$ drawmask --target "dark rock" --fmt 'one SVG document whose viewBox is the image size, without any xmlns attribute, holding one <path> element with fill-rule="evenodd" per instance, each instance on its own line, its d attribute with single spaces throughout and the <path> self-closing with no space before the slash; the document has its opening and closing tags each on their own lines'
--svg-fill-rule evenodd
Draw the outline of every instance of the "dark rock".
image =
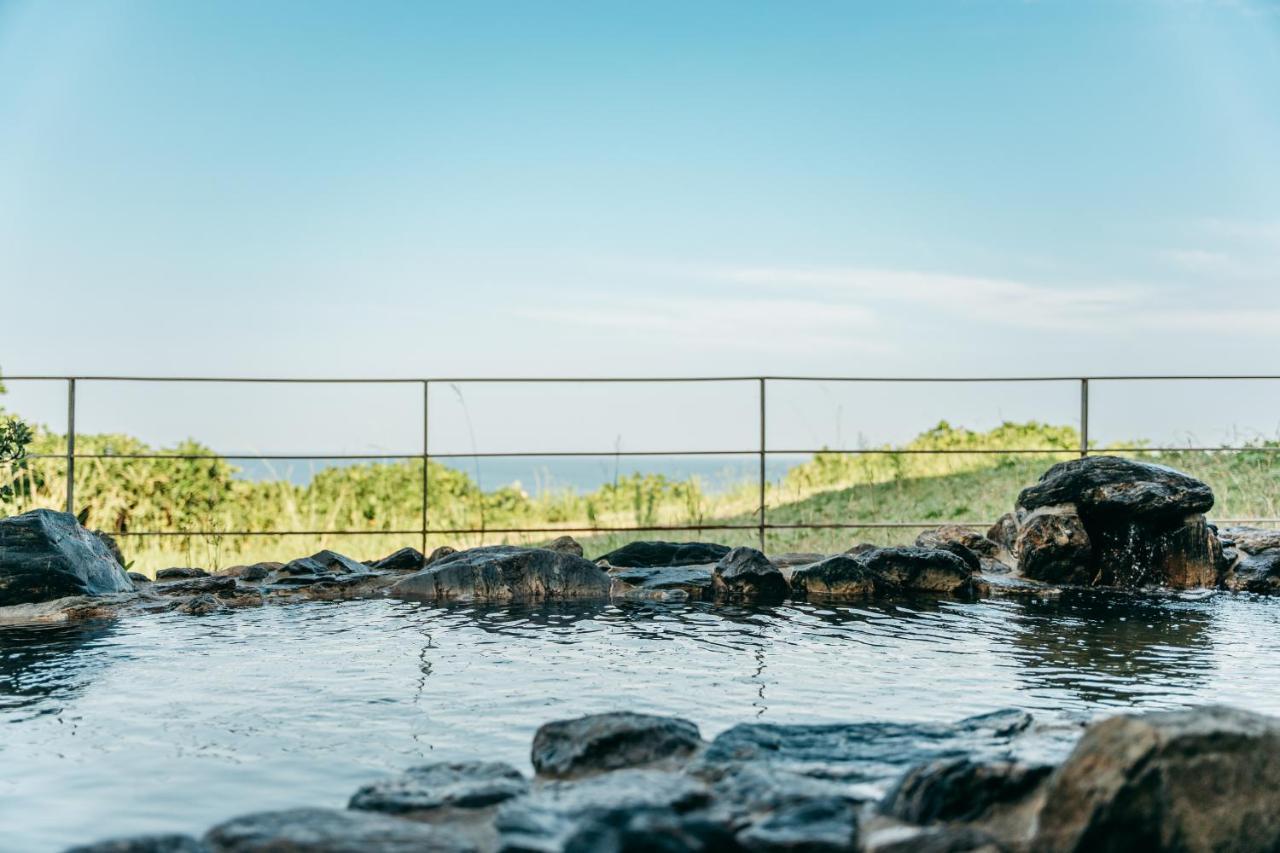
<svg viewBox="0 0 1280 853">
<path fill-rule="evenodd" d="M 872 594 L 889 594 L 909 592 L 922 592 L 948 594 L 971 594 L 982 591 L 982 584 L 975 578 L 973 569 L 960 557 L 948 551 L 908 547 L 890 547 L 865 551 L 855 556 L 841 555 L 795 571 L 791 579 L 791 587 L 797 594 L 836 597 L 854 597 Z"/>
<path fill-rule="evenodd" d="M 207 615 L 224 609 L 223 603 L 213 595 L 207 594 L 199 594 L 175 603 L 173 610 L 189 615 Z"/>
<path fill-rule="evenodd" d="M 1235 563 L 1227 577 L 1225 583 L 1229 589 L 1267 594 L 1274 594 L 1280 591 L 1280 547 L 1261 551 L 1251 554 L 1246 554 Z"/>
<path fill-rule="evenodd" d="M 858 834 L 858 818 L 854 805 L 844 798 L 830 797 L 809 800 L 785 806 L 739 832 L 736 839 L 747 850 L 769 853 L 788 851 L 804 851 L 808 853 L 843 853 L 856 849 Z"/>
<path fill-rule="evenodd" d="M 410 547 L 404 547 L 385 557 L 369 564 L 370 568 L 377 571 L 385 571 L 400 572 L 421 570 L 425 564 L 424 556 L 418 549 Z"/>
<path fill-rule="evenodd" d="M 637 541 L 628 544 L 597 559 L 596 560 L 618 568 L 636 568 L 714 564 L 731 551 L 729 547 L 717 544 L 696 542 L 678 543 L 659 541 Z"/>
<path fill-rule="evenodd" d="M 922 532 L 916 537 L 915 546 L 925 548 L 943 548 L 950 543 L 958 544 L 977 556 L 996 557 L 1001 547 L 997 542 L 970 528 L 959 525 L 944 525 L 935 529 Z"/>
<path fill-rule="evenodd" d="M 557 538 L 545 546 L 549 550 L 565 553 L 572 554 L 579 557 L 584 557 L 584 552 L 583 547 L 571 536 L 565 535 Z"/>
<path fill-rule="evenodd" d="M 608 575 L 612 583 L 611 595 L 617 597 L 640 598 L 669 598 L 672 593 L 696 599 L 708 597 L 713 588 L 713 570 L 711 566 L 697 565 L 684 567 L 659 567 L 616 569 L 609 570 Z"/>
<path fill-rule="evenodd" d="M 1092 583 L 1094 577 L 1092 544 L 1083 522 L 1072 506 L 1042 507 L 1030 513 L 1024 520 L 1013 549 L 1017 557 L 1021 574 L 1032 579 L 1052 583 L 1086 585 Z"/>
<path fill-rule="evenodd" d="M 439 546 L 432 551 L 425 561 L 425 565 L 430 565 L 444 558 L 459 552 L 450 546 Z"/>
<path fill-rule="evenodd" d="M 313 555 L 294 560 L 284 565 L 279 571 L 283 575 L 358 574 L 368 572 L 369 568 L 363 564 L 348 557 L 329 550 L 323 550 Z"/>
<path fill-rule="evenodd" d="M 1201 481 L 1168 467 L 1112 456 L 1090 456 L 1057 464 L 1048 469 L 1038 483 L 1023 490 L 1018 497 L 1018 505 L 1029 510 L 1068 503 L 1075 504 L 1082 517 L 1094 515 L 1131 519 L 1180 519 L 1189 515 L 1207 512 L 1213 506 L 1214 497 L 1210 488 Z"/>
<path fill-rule="evenodd" d="M 510 800 L 499 806 L 495 825 L 502 838 L 501 850 L 557 851 L 570 849 L 587 850 L 589 840 L 609 836 L 600 829 L 626 827 L 635 817 L 674 819 L 706 806 L 710 798 L 702 782 L 682 774 L 650 769 L 625 769 L 580 780 L 544 782 L 526 796 Z"/>
<path fill-rule="evenodd" d="M 1005 552 L 1013 552 L 1019 529 L 1019 522 L 1017 516 L 1013 513 L 1006 513 L 999 518 L 991 528 L 987 531 L 986 538 L 994 543 Z"/>
<path fill-rule="evenodd" d="M 563 846 L 564 853 L 711 853 L 715 851 L 736 851 L 740 848 L 728 826 L 707 816 L 703 812 L 681 813 L 673 809 L 655 808 L 636 808 L 623 806 L 584 817 L 569 834 Z"/>
<path fill-rule="evenodd" d="M 962 758 L 935 762 L 912 769 L 901 779 L 882 804 L 883 812 L 908 823 L 927 824 L 948 821 L 975 821 L 986 817 L 994 808 L 1018 802 L 1030 796 L 1052 771 L 1052 767 L 1045 765 L 1030 766 L 1011 762 L 982 763 Z"/>
<path fill-rule="evenodd" d="M 658 764 L 680 763 L 701 747 L 703 743 L 696 725 L 685 719 L 627 712 L 615 712 L 547 723 L 538 729 L 533 740 L 531 759 L 538 775 L 555 778 L 571 778 L 620 769 Z"/>
<path fill-rule="evenodd" d="M 1030 726 L 1031 718 L 1024 711 L 1006 710 L 969 718 L 952 725 L 881 723 L 799 725 L 739 724 L 716 737 L 697 760 L 692 770 L 698 775 L 714 779 L 744 764 L 758 763 L 806 776 L 871 786 L 884 790 L 913 766 L 938 760 L 966 758 L 985 761 L 1011 760 L 1013 740 Z"/>
<path fill-rule="evenodd" d="M 1184 519 L 1165 522 L 1124 521 L 1110 524 L 1100 521 L 1089 522 L 1096 584 L 1129 588 L 1159 586 L 1177 589 L 1216 586 L 1223 559 L 1220 544 L 1202 515 L 1193 515 Z"/>
<path fill-rule="evenodd" d="M 106 840 L 97 843 L 69 848 L 63 853 L 208 853 L 207 849 L 195 839 L 189 836 L 174 834 L 159 834 Z"/>
<path fill-rule="evenodd" d="M 979 555 L 965 546 L 957 542 L 941 542 L 935 550 L 942 550 L 953 554 L 961 559 L 968 567 L 971 573 L 978 573 L 981 571 L 982 559 Z"/>
<path fill-rule="evenodd" d="M 100 530 L 92 530 L 91 533 L 101 541 L 108 551 L 122 567 L 128 568 L 129 564 L 124 556 L 116 538 L 108 532 Z"/>
<path fill-rule="evenodd" d="M 211 853 L 365 853 L 370 850 L 382 853 L 459 853 L 476 849 L 461 836 L 446 828 L 367 812 L 312 808 L 250 814 L 228 821 L 210 830 L 202 840 Z"/>
<path fill-rule="evenodd" d="M 491 546 L 471 549 L 441 558 L 422 571 L 402 578 L 391 587 L 391 595 L 412 598 L 478 600 L 492 601 L 518 599 L 608 597 L 611 583 L 610 578 L 596 564 L 573 555 L 540 549 L 505 546 Z"/>
<path fill-rule="evenodd" d="M 872 543 L 862 542 L 854 545 L 842 553 L 846 555 L 855 556 L 877 550 L 881 547 Z"/>
<path fill-rule="evenodd" d="M 123 568 L 99 538 L 88 532 L 69 514 L 39 509 L 18 516 L 0 519 L 0 606 L 36 603 L 71 596 L 91 596 L 133 591 L 134 587 Z"/>
<path fill-rule="evenodd" d="M 426 813 L 448 808 L 476 810 L 490 807 L 528 792 L 528 783 L 519 771 L 504 762 L 474 762 L 430 764 L 409 769 L 403 775 L 361 787 L 351 799 L 348 808 L 404 816 L 421 816 Z"/>
<path fill-rule="evenodd" d="M 148 584 L 152 583 L 152 579 L 141 573 L 130 571 L 126 573 L 130 580 L 136 584 L 143 583 Z"/>
<path fill-rule="evenodd" d="M 228 567 L 215 573 L 217 577 L 230 577 L 247 583 L 251 583 L 264 580 L 273 572 L 283 568 L 283 564 L 277 563 L 256 563 L 258 564 Z"/>
<path fill-rule="evenodd" d="M 1009 849 L 1001 844 L 995 837 L 981 829 L 968 826 L 944 826 L 931 827 L 903 827 L 897 833 L 881 842 L 871 839 L 864 845 L 864 853 L 1004 853 Z"/>
<path fill-rule="evenodd" d="M 1012 572 L 1013 568 L 1012 566 L 1000 560 L 986 557 L 981 557 L 979 561 L 980 569 L 981 573 L 985 575 L 1006 575 Z"/>
<path fill-rule="evenodd" d="M 1265 551 L 1280 549 L 1280 529 L 1269 529 L 1249 527 L 1230 527 L 1218 531 L 1219 538 L 1224 545 L 1229 544 L 1234 545 L 1238 550 L 1248 554 L 1258 554 Z"/>
<path fill-rule="evenodd" d="M 205 593 L 220 595 L 234 594 L 237 588 L 236 578 L 215 576 L 206 576 L 193 578 L 188 580 L 180 580 L 158 583 L 153 586 L 154 591 L 164 595 L 185 595 Z"/>
<path fill-rule="evenodd" d="M 736 598 L 783 600 L 790 592 L 789 584 L 778 568 L 760 551 L 746 546 L 733 549 L 716 564 L 712 580 L 716 593 Z"/>
<path fill-rule="evenodd" d="M 1032 849 L 1046 853 L 1069 851 L 1108 853 L 1124 851 L 1273 851 L 1280 847 L 1280 720 L 1220 706 L 1188 710 L 1114 717 L 1090 726 L 1068 759 L 1051 778 Z"/>
<path fill-rule="evenodd" d="M 158 570 L 155 575 L 155 580 L 160 581 L 169 580 L 190 579 L 207 577 L 210 573 L 201 568 L 185 567 L 172 567 Z"/>
</svg>

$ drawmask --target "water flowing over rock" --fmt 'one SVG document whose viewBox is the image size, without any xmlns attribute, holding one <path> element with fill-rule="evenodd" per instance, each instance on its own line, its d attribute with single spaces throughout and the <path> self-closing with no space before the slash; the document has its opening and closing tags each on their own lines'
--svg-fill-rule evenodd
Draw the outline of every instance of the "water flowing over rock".
<svg viewBox="0 0 1280 853">
<path fill-rule="evenodd" d="M 488 546 L 455 553 L 435 561 L 422 571 L 401 578 L 390 589 L 391 595 L 409 598 L 497 601 L 560 598 L 606 598 L 609 594 L 611 581 L 607 574 L 596 564 L 574 555 L 542 549 L 507 546 Z"/>
<path fill-rule="evenodd" d="M 475 847 L 461 835 L 449 829 L 367 812 L 312 808 L 258 813 L 234 819 L 211 829 L 202 840 L 210 853 L 360 853 L 365 850 L 380 853 L 460 853 L 474 851 Z"/>
<path fill-rule="evenodd" d="M 100 539 L 81 526 L 71 514 L 41 509 L 0 520 L 0 606 L 37 603 L 70 596 L 92 596 L 133 591 L 134 586 L 122 567 Z"/>
<path fill-rule="evenodd" d="M 637 541 L 628 544 L 597 559 L 598 562 L 621 568 L 636 568 L 682 566 L 716 563 L 730 551 L 730 547 L 717 544 L 693 542 L 689 543 L 678 543 L 659 541 Z"/>
<path fill-rule="evenodd" d="M 797 594 L 833 597 L 857 597 L 875 594 L 888 594 L 922 592 L 952 595 L 968 595 L 981 592 L 983 587 L 968 562 L 948 550 L 907 547 L 889 547 L 866 550 L 854 555 L 838 555 L 813 565 L 798 569 L 791 576 L 791 587 Z"/>
<path fill-rule="evenodd" d="M 410 769 L 400 776 L 368 785 L 358 790 L 349 803 L 349 808 L 419 818 L 442 809 L 485 809 L 528 792 L 529 784 L 519 771 L 504 762 L 468 762 L 431 764 Z"/>
<path fill-rule="evenodd" d="M 703 745 L 697 726 L 690 721 L 677 718 L 627 712 L 616 712 L 548 723 L 538 728 L 533 741 L 531 760 L 539 775 L 554 778 L 574 778 L 623 768 L 680 763 Z"/>
<path fill-rule="evenodd" d="M 738 547 L 730 551 L 715 565 L 712 580 L 716 593 L 733 598 L 764 600 L 782 600 L 790 593 L 790 586 L 778 567 L 761 552 L 750 547 Z"/>
<path fill-rule="evenodd" d="M 1280 720 L 1222 706 L 1114 718 L 1092 725 L 1050 782 L 1033 849 L 1045 853 L 1105 853 L 1140 850 L 1165 851 L 1273 851 L 1280 847 Z"/>
<path fill-rule="evenodd" d="M 411 547 L 404 547 L 387 556 L 368 564 L 370 569 L 377 571 L 403 572 L 420 570 L 425 566 L 425 560 L 423 554 L 418 549 Z"/>
</svg>

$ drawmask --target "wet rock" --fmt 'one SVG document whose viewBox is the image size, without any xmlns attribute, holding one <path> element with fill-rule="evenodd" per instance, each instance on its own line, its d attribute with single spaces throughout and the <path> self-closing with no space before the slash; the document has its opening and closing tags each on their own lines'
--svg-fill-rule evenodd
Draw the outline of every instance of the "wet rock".
<svg viewBox="0 0 1280 853">
<path fill-rule="evenodd" d="M 601 828 L 626 827 L 635 817 L 664 818 L 670 821 L 706 806 L 710 798 L 704 784 L 685 775 L 655 769 L 625 769 L 580 780 L 543 782 L 526 796 L 510 800 L 499 806 L 495 825 L 502 839 L 500 850 L 557 851 L 571 849 L 588 850 L 587 841 L 607 835 Z"/>
<path fill-rule="evenodd" d="M 803 851 L 815 853 L 843 853 L 856 849 L 858 834 L 858 816 L 854 805 L 844 798 L 831 797 L 808 800 L 782 807 L 758 822 L 752 824 L 738 833 L 737 840 L 747 850 L 769 853 L 788 851 Z"/>
<path fill-rule="evenodd" d="M 130 571 L 126 573 L 130 580 L 136 584 L 149 584 L 153 582 L 151 578 L 141 573 Z"/>
<path fill-rule="evenodd" d="M 978 828 L 967 826 L 944 826 L 916 827 L 904 826 L 883 832 L 864 840 L 863 853 L 1005 853 L 1008 849 L 990 834 Z"/>
<path fill-rule="evenodd" d="M 100 540 L 107 550 L 116 560 L 122 567 L 128 568 L 129 563 L 124 556 L 116 538 L 108 532 L 100 530 L 92 530 L 91 533 Z"/>
<path fill-rule="evenodd" d="M 978 556 L 996 557 L 1000 547 L 997 542 L 970 528 L 959 525 L 944 525 L 935 529 L 922 532 L 916 537 L 915 546 L 923 548 L 941 548 L 950 543 L 960 545 Z"/>
<path fill-rule="evenodd" d="M 124 570 L 100 539 L 87 531 L 70 514 L 41 509 L 0 520 L 0 607 L 42 602 L 72 596 L 91 596 L 133 591 L 134 587 Z"/>
<path fill-rule="evenodd" d="M 529 784 L 518 770 L 502 762 L 478 762 L 441 763 L 412 768 L 400 776 L 361 787 L 351 799 L 348 808 L 411 817 L 418 817 L 443 809 L 485 809 L 528 792 Z"/>
<path fill-rule="evenodd" d="M 739 724 L 714 739 L 693 765 L 694 774 L 713 779 L 744 764 L 759 763 L 800 775 L 859 785 L 855 790 L 879 796 L 912 766 L 945 759 L 1010 760 L 1014 740 L 1031 725 L 1031 717 L 1022 711 L 1007 710 L 965 719 L 955 724 L 907 724 L 876 722 L 849 724 L 794 725 Z"/>
<path fill-rule="evenodd" d="M 968 595 L 983 591 L 983 586 L 965 560 L 949 551 L 907 547 L 891 547 L 868 550 L 854 556 L 838 555 L 811 566 L 796 570 L 791 577 L 791 587 L 797 594 L 833 597 L 855 597 L 873 594 L 890 594 L 913 592 Z"/>
<path fill-rule="evenodd" d="M 135 592 L 98 596 L 73 596 L 41 602 L 6 606 L 0 606 L 0 624 L 45 623 L 57 623 L 90 619 L 111 618 L 134 607 L 140 598 Z"/>
<path fill-rule="evenodd" d="M 232 566 L 214 573 L 219 577 L 230 577 L 248 583 L 253 583 L 267 579 L 270 574 L 283 568 L 283 564 L 272 562 L 266 562 L 250 565 Z"/>
<path fill-rule="evenodd" d="M 634 568 L 684 566 L 716 563 L 731 550 L 728 546 L 700 542 L 678 543 L 659 541 L 637 541 L 628 544 L 597 559 L 598 562 L 621 568 Z"/>
<path fill-rule="evenodd" d="M 305 578 L 310 582 L 297 586 L 297 595 L 312 600 L 345 600 L 366 597 L 391 587 L 397 582 L 397 576 L 389 573 L 383 574 L 370 573 L 365 575 L 323 576 Z M 300 580 L 304 578 L 296 578 L 290 580 Z"/>
<path fill-rule="evenodd" d="M 1097 515 L 1147 520 L 1184 518 L 1189 515 L 1207 512 L 1213 506 L 1214 497 L 1210 488 L 1199 480 L 1168 467 L 1112 456 L 1090 456 L 1056 464 L 1047 470 L 1038 483 L 1023 490 L 1017 500 L 1019 506 L 1029 510 L 1068 503 L 1075 504 L 1082 517 Z"/>
<path fill-rule="evenodd" d="M 358 574 L 369 572 L 368 567 L 348 557 L 329 550 L 323 550 L 313 555 L 294 560 L 284 565 L 278 572 L 283 575 Z"/>
<path fill-rule="evenodd" d="M 187 567 L 173 567 L 158 570 L 155 574 L 155 580 L 159 581 L 200 578 L 209 576 L 210 573 L 201 568 Z"/>
<path fill-rule="evenodd" d="M 217 599 L 228 608 L 237 609 L 259 607 L 265 605 L 265 596 L 261 591 L 253 589 L 237 590 L 235 595 L 226 595 Z"/>
<path fill-rule="evenodd" d="M 1019 802 L 1031 796 L 1054 769 L 1046 765 L 1026 765 L 1010 762 L 977 763 L 967 757 L 936 762 L 914 768 L 904 776 L 886 798 L 882 806 L 884 812 L 900 820 L 915 824 L 929 824 L 948 821 L 976 821 L 988 816 L 993 809 Z"/>
<path fill-rule="evenodd" d="M 580 557 L 584 557 L 584 551 L 582 546 L 571 536 L 565 535 L 557 538 L 545 546 L 549 550 L 571 554 Z"/>
<path fill-rule="evenodd" d="M 624 806 L 583 817 L 568 836 L 563 846 L 564 853 L 692 853 L 709 853 L 713 851 L 735 851 L 741 849 L 728 826 L 707 817 L 703 812 L 684 813 L 662 808 L 632 808 Z"/>
<path fill-rule="evenodd" d="M 607 574 L 611 582 L 610 596 L 624 598 L 651 598 L 668 601 L 676 593 L 682 598 L 702 599 L 709 596 L 713 588 L 713 567 L 705 565 L 692 566 L 610 569 Z"/>
<path fill-rule="evenodd" d="M 734 598 L 782 600 L 790 593 L 790 586 L 780 570 L 760 551 L 747 547 L 738 547 L 730 551 L 715 565 L 712 580 L 715 591 L 719 594 Z"/>
<path fill-rule="evenodd" d="M 370 568 L 376 571 L 402 572 L 411 571 L 417 571 L 423 568 L 425 564 L 424 556 L 418 549 L 411 547 L 404 547 L 383 558 L 368 564 Z"/>
<path fill-rule="evenodd" d="M 106 840 L 97 843 L 69 848 L 63 853 L 208 853 L 208 849 L 190 836 L 174 834 L 158 834 Z"/>
<path fill-rule="evenodd" d="M 785 574 L 790 570 L 799 567 L 813 564 L 821 561 L 831 555 L 814 552 L 789 552 L 771 556 L 769 560 Z"/>
<path fill-rule="evenodd" d="M 1236 547 L 1239 551 L 1249 554 L 1256 554 L 1275 549 L 1280 549 L 1280 529 L 1274 529 L 1247 527 L 1239 527 L 1222 528 L 1218 533 L 1219 538 L 1224 545 L 1230 544 Z"/>
<path fill-rule="evenodd" d="M 1013 566 L 1007 563 L 997 559 L 985 557 L 980 557 L 979 564 L 981 573 L 985 575 L 1006 575 L 1013 571 Z"/>
<path fill-rule="evenodd" d="M 1082 520 L 1071 505 L 1040 507 L 1025 517 L 1012 551 L 1017 555 L 1019 570 L 1024 577 L 1051 583 L 1084 585 L 1092 583 L 1094 576 L 1092 543 Z"/>
<path fill-rule="evenodd" d="M 1247 553 L 1235 562 L 1225 580 L 1225 585 L 1231 590 L 1268 594 L 1275 594 L 1280 591 L 1280 547 L 1252 553 Z"/>
<path fill-rule="evenodd" d="M 1183 520 L 1156 523 L 1129 521 L 1113 523 L 1093 522 L 1091 532 L 1096 583 L 1127 588 L 1158 586 L 1180 589 L 1216 586 L 1223 559 L 1220 543 L 1202 515 L 1192 515 Z"/>
<path fill-rule="evenodd" d="M 1271 851 L 1280 847 L 1280 720 L 1220 706 L 1113 718 L 1091 725 L 1071 755 L 1050 780 L 1032 849 L 1046 853 L 1062 851 L 1221 851 Z"/>
<path fill-rule="evenodd" d="M 697 726 L 690 721 L 678 718 L 626 712 L 616 712 L 551 722 L 540 727 L 534 737 L 531 756 L 533 765 L 540 776 L 555 778 L 573 778 L 626 768 L 654 765 L 670 766 L 682 763 L 703 745 Z"/>
<path fill-rule="evenodd" d="M 367 812 L 311 808 L 258 813 L 230 820 L 210 830 L 203 840 L 210 853 L 363 853 L 368 850 L 383 853 L 451 853 L 475 850 L 473 846 L 460 835 L 446 828 Z"/>
<path fill-rule="evenodd" d="M 856 556 L 877 550 L 880 546 L 866 542 L 857 543 L 846 550 L 844 554 L 852 556 Z"/>
<path fill-rule="evenodd" d="M 227 595 L 234 594 L 237 588 L 237 580 L 230 577 L 207 576 L 194 578 L 187 580 L 178 580 L 153 584 L 152 590 L 160 594 L 170 596 L 180 595 L 203 594 Z"/>
<path fill-rule="evenodd" d="M 425 565 L 430 565 L 444 558 L 459 552 L 450 546 L 439 546 L 432 551 L 425 561 Z"/>
<path fill-rule="evenodd" d="M 224 609 L 224 604 L 217 598 L 210 594 L 199 594 L 186 599 L 176 602 L 173 608 L 176 612 L 195 616 L 207 615 Z"/>
<path fill-rule="evenodd" d="M 960 558 L 966 565 L 971 573 L 980 573 L 982 564 L 979 555 L 957 542 L 942 542 L 935 550 L 940 550 L 949 552 Z"/>
<path fill-rule="evenodd" d="M 390 588 L 392 595 L 410 598 L 499 601 L 512 599 L 525 600 L 556 598 L 606 598 L 609 594 L 611 579 L 596 564 L 570 554 L 541 549 L 506 546 L 491 546 L 467 550 L 441 558 L 422 571 L 402 578 Z"/>
<path fill-rule="evenodd" d="M 995 543 L 1003 552 L 1012 553 L 1019 530 L 1019 522 L 1017 516 L 1013 513 L 1004 513 L 986 533 L 986 538 Z"/>
</svg>

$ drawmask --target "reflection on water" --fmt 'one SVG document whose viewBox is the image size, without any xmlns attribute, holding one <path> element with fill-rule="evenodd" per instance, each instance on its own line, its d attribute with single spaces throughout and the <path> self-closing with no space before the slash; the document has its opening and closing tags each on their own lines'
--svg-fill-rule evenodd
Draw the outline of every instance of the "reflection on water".
<svg viewBox="0 0 1280 853">
<path fill-rule="evenodd" d="M 1120 710 L 1224 701 L 1270 712 L 1280 711 L 1280 601 L 1224 596 L 1196 600 L 1069 592 L 1046 599 L 939 602 L 908 600 L 835 605 L 801 604 L 762 608 L 640 602 L 443 608 L 386 600 L 306 604 L 192 618 L 171 613 L 76 626 L 0 629 L 0 823 L 13 850 L 50 850 L 110 834 L 200 830 L 228 816 L 256 809 L 342 804 L 360 783 L 422 761 L 482 757 L 525 765 L 532 731 L 545 720 L 619 708 L 674 714 L 694 719 L 710 737 L 739 722 L 948 721 L 1005 707 L 1024 708 L 1046 723 L 1073 722 Z"/>
</svg>

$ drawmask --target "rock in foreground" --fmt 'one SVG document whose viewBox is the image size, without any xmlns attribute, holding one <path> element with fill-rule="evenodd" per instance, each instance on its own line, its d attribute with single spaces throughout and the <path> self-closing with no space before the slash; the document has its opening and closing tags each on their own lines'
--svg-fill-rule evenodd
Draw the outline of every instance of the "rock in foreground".
<svg viewBox="0 0 1280 853">
<path fill-rule="evenodd" d="M 94 596 L 133 591 L 133 583 L 102 541 L 80 525 L 73 515 L 44 509 L 39 509 L 17 516 L 0 519 L 0 606 L 37 603 L 70 596 Z"/>
<path fill-rule="evenodd" d="M 623 712 L 617 712 L 548 723 L 539 728 L 534 737 L 531 760 L 539 775 L 554 778 L 572 778 L 625 768 L 647 766 L 686 758 L 703 745 L 697 726 L 689 721 L 678 718 Z"/>
<path fill-rule="evenodd" d="M 438 600 L 468 600 L 491 601 L 579 598 L 608 598 L 611 580 L 599 566 L 573 554 L 542 549 L 507 546 L 489 546 L 453 553 L 434 562 L 422 571 L 404 577 L 390 587 L 392 596 Z"/>
</svg>

